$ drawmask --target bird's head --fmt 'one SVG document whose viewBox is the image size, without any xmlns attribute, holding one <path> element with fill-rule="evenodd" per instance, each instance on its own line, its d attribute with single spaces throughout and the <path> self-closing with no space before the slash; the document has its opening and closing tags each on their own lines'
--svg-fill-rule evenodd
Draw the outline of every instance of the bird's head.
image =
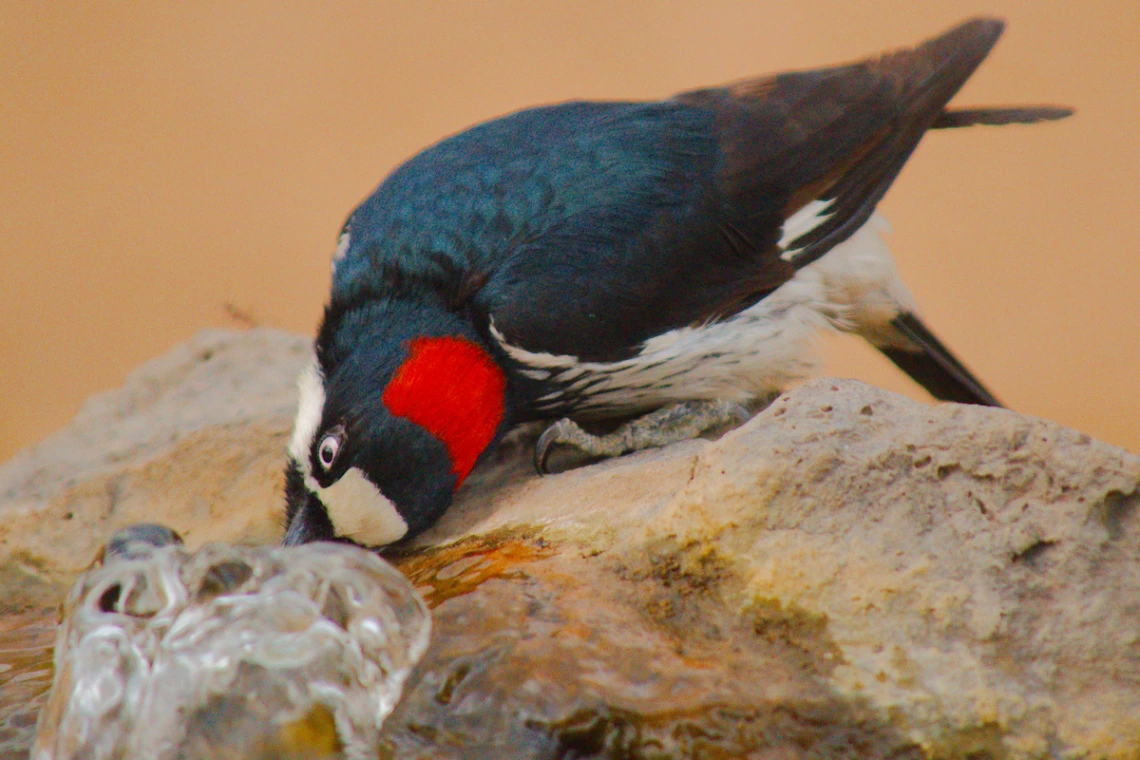
<svg viewBox="0 0 1140 760">
<path fill-rule="evenodd" d="M 319 540 L 348 540 L 370 548 L 391 543 L 423 531 L 440 517 L 480 456 L 498 440 L 506 424 L 506 380 L 502 370 L 474 335 L 446 334 L 395 335 L 389 330 L 365 330 L 345 352 L 318 342 L 317 358 L 299 378 L 300 401 L 286 471 L 287 526 L 284 544 L 293 545 Z"/>
</svg>

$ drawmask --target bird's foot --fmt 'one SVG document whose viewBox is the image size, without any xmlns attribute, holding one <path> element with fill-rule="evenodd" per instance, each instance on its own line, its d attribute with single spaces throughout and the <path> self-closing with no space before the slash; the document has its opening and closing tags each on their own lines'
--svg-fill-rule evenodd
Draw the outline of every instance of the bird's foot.
<svg viewBox="0 0 1140 760">
<path fill-rule="evenodd" d="M 693 439 L 712 428 L 741 425 L 751 417 L 749 410 L 740 404 L 724 401 L 697 400 L 676 403 L 649 413 L 625 423 L 607 435 L 596 435 L 586 432 L 575 422 L 567 418 L 554 423 L 543 432 L 535 445 L 534 462 L 539 475 L 548 473 L 547 460 L 552 447 L 559 445 L 572 447 L 593 458 L 610 458 L 634 451 L 665 446 L 669 444 Z"/>
</svg>

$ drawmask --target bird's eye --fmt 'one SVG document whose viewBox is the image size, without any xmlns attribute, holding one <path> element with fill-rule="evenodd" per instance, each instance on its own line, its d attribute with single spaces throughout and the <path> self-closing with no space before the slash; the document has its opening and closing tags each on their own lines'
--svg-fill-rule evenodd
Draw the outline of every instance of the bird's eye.
<svg viewBox="0 0 1140 760">
<path fill-rule="evenodd" d="M 326 471 L 331 468 L 339 452 L 341 445 L 341 435 L 334 433 L 325 436 L 321 442 L 318 451 L 318 455 L 321 465 Z"/>
</svg>

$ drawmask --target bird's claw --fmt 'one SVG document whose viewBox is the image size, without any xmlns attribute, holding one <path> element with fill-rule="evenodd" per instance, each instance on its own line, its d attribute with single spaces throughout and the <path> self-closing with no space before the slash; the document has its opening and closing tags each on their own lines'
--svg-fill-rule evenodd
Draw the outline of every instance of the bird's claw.
<svg viewBox="0 0 1140 760">
<path fill-rule="evenodd" d="M 547 460 L 551 447 L 559 443 L 565 443 L 574 431 L 582 432 L 578 425 L 569 419 L 565 418 L 550 425 L 540 436 L 535 444 L 534 455 L 534 465 L 537 472 L 540 476 L 549 474 L 547 467 Z"/>
<path fill-rule="evenodd" d="M 570 445 L 593 457 L 613 457 L 637 450 L 660 447 L 697 437 L 707 430 L 735 422 L 739 425 L 748 421 L 752 415 L 748 409 L 735 402 L 707 400 L 678 403 L 659 409 L 626 423 L 608 435 L 591 435 L 570 419 L 559 420 L 545 430 L 536 443 L 534 453 L 534 466 L 539 475 L 548 475 L 547 460 L 554 444 Z"/>
<path fill-rule="evenodd" d="M 546 475 L 550 473 L 546 467 L 546 458 L 559 437 L 560 431 L 559 429 L 562 424 L 570 422 L 570 419 L 560 419 L 559 421 L 546 428 L 535 443 L 535 471 L 540 475 Z"/>
</svg>

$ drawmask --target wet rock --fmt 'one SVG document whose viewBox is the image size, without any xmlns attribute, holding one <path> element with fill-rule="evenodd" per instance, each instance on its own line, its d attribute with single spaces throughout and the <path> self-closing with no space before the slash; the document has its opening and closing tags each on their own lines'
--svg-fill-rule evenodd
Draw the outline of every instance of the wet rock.
<svg viewBox="0 0 1140 760">
<path fill-rule="evenodd" d="M 156 547 L 150 534 L 134 529 L 130 545 L 109 544 L 105 562 L 82 575 L 66 601 L 55 649 L 55 680 L 37 729 L 35 760 L 146 758 L 342 758 L 362 760 L 376 756 L 378 729 L 398 701 L 404 681 L 427 645 L 431 617 L 405 578 L 372 553 L 336 543 L 289 548 L 242 548 L 212 543 L 193 555 L 172 541 Z"/>
<path fill-rule="evenodd" d="M 723 604 L 720 584 L 733 584 L 725 568 L 706 563 L 696 570 L 681 567 L 666 547 L 636 562 L 614 549 L 596 556 L 546 545 L 534 534 L 502 533 L 411 556 L 400 564 L 429 596 L 439 633 L 384 734 L 387 758 L 671 758 L 820 757 L 923 758 L 920 749 L 864 700 L 843 698 L 830 687 L 828 677 L 842 660 L 821 616 L 771 600 L 759 601 L 742 610 Z"/>
<path fill-rule="evenodd" d="M 440 525 L 389 556 L 417 584 L 434 612 L 434 639 L 383 730 L 381 757 L 628 758 L 973 757 L 977 758 L 1138 757 L 1140 746 L 1140 458 L 1054 424 L 1005 411 L 951 405 L 927 406 L 851 381 L 820 380 L 793 390 L 743 427 L 714 442 L 696 441 L 537 479 L 531 471 L 527 433 L 517 435 L 473 475 Z M 115 526 L 142 519 L 167 523 L 195 546 L 205 538 L 257 542 L 279 537 L 280 470 L 293 404 L 293 372 L 305 359 L 304 340 L 264 333 L 206 336 L 232 362 L 215 377 L 184 390 L 178 377 L 207 378 L 209 370 L 192 349 L 169 362 L 139 411 L 158 427 L 119 461 L 100 457 L 94 437 L 78 468 L 52 470 L 52 448 L 30 454 L 41 468 L 0 469 L 1 492 L 19 494 L 0 503 L 0 567 L 20 572 L 29 604 L 43 600 L 76 573 Z M 113 404 L 104 428 L 115 441 L 133 417 L 128 404 Z M 183 431 L 176 409 L 182 404 L 214 410 Z M 212 383 L 234 390 L 231 404 L 214 404 Z M 63 525 L 69 508 L 83 531 Z M 142 369 L 132 394 L 155 372 Z"/>
</svg>

